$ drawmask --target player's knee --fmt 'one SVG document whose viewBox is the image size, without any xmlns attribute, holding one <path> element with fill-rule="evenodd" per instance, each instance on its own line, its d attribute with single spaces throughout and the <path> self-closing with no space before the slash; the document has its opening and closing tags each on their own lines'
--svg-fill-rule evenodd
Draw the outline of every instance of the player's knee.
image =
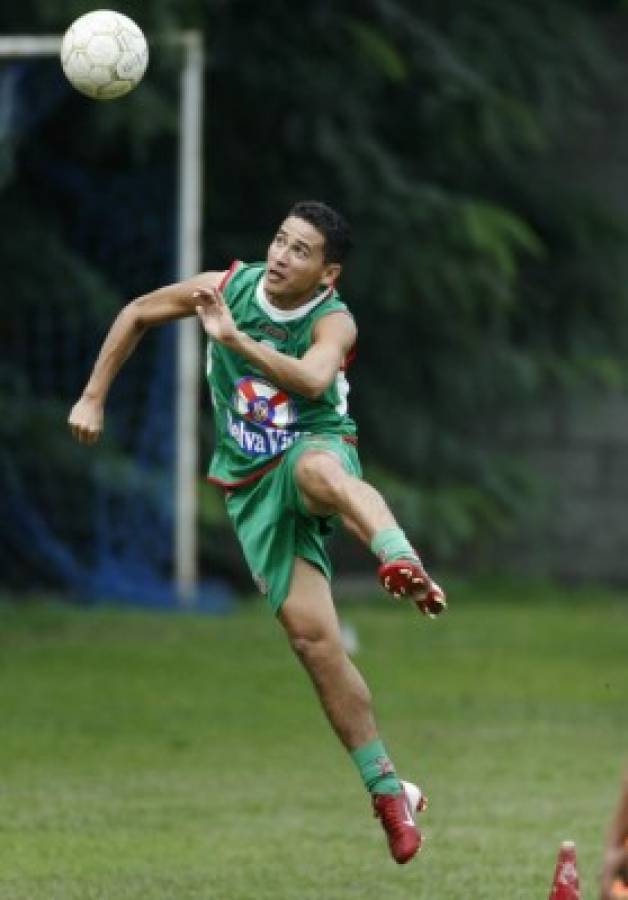
<svg viewBox="0 0 628 900">
<path fill-rule="evenodd" d="M 347 475 L 340 462 L 335 455 L 322 451 L 308 451 L 300 457 L 296 470 L 296 479 L 299 487 L 312 497 L 332 504 L 342 489 Z"/>
<path fill-rule="evenodd" d="M 309 671 L 315 671 L 329 663 L 337 656 L 338 652 L 342 650 L 341 643 L 333 636 L 324 631 L 297 631 L 289 635 L 290 643 L 294 652 Z"/>
</svg>

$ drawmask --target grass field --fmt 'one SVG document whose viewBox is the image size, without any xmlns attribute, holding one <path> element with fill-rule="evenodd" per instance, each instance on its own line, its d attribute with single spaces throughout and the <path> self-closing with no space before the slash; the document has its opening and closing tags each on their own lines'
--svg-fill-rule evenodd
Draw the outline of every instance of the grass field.
<svg viewBox="0 0 628 900">
<path fill-rule="evenodd" d="M 361 636 L 357 661 L 374 693 L 381 731 L 402 775 L 420 780 L 432 802 L 424 821 L 425 850 L 406 868 L 392 863 L 352 765 L 327 728 L 307 681 L 260 601 L 226 618 L 79 609 L 54 604 L 0 605 L 0 697 L 1 733 L 0 899 L 15 900 L 373 900 L 547 900 L 558 844 L 565 837 L 576 841 L 584 900 L 593 900 L 602 839 L 615 800 L 622 764 L 628 760 L 628 597 L 610 593 L 455 583 L 450 614 L 430 623 L 380 597 L 377 603 L 340 608 Z"/>
</svg>

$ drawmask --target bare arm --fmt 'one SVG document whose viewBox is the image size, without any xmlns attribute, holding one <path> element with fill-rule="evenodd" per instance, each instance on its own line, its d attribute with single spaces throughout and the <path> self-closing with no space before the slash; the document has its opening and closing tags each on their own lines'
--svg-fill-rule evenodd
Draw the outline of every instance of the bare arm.
<svg viewBox="0 0 628 900">
<path fill-rule="evenodd" d="M 166 286 L 141 296 L 131 301 L 120 311 L 104 340 L 87 383 L 80 398 L 70 412 L 68 423 L 73 435 L 79 442 L 91 444 L 98 440 L 103 428 L 104 406 L 109 389 L 119 370 L 131 354 L 148 328 L 169 321 L 194 315 L 197 301 L 194 297 L 195 291 L 214 287 L 219 284 L 223 276 L 222 272 L 207 272 L 181 282 Z"/>
<path fill-rule="evenodd" d="M 324 316 L 315 323 L 312 344 L 301 358 L 294 358 L 256 341 L 245 333 L 239 332 L 233 342 L 226 345 L 258 367 L 276 385 L 311 399 L 319 397 L 334 380 L 355 340 L 356 328 L 351 318 L 344 312 L 335 312 Z"/>
<path fill-rule="evenodd" d="M 257 341 L 237 328 L 220 292 L 216 289 L 197 291 L 197 311 L 204 327 L 209 336 L 245 358 L 263 372 L 277 386 L 313 399 L 321 395 L 335 378 L 356 338 L 356 327 L 352 318 L 343 311 L 329 313 L 315 322 L 312 335 L 312 345 L 301 358 L 294 358 Z"/>
</svg>

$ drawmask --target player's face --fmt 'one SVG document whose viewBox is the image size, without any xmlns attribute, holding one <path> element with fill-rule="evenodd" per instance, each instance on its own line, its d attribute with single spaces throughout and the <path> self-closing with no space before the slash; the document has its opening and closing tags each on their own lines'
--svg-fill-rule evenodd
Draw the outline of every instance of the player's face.
<svg viewBox="0 0 628 900">
<path fill-rule="evenodd" d="M 297 217 L 290 216 L 282 223 L 268 249 L 267 258 L 267 267 L 264 279 L 264 287 L 267 294 L 274 300 L 295 305 L 308 299 L 314 294 L 321 284 L 331 285 L 337 277 L 342 267 L 338 264 L 325 262 L 323 253 L 324 249 L 324 236 L 310 223 Z"/>
</svg>

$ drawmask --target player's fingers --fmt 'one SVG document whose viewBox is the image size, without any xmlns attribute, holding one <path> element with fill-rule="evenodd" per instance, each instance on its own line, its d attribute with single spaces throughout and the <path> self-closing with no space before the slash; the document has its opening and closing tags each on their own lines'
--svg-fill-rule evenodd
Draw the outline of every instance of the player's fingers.
<svg viewBox="0 0 628 900">
<path fill-rule="evenodd" d="M 70 416 L 67 421 L 72 435 L 76 440 L 80 440 L 80 430 L 77 424 L 73 420 L 71 416 Z"/>
<path fill-rule="evenodd" d="M 211 307 L 198 305 L 195 308 L 197 314 L 199 318 L 204 325 L 211 321 L 212 315 L 211 316 L 212 311 Z"/>
<path fill-rule="evenodd" d="M 197 288 L 193 293 L 193 296 L 196 297 L 213 300 L 220 299 L 222 298 L 222 294 L 219 288 L 215 286 L 211 286 L 206 288 L 202 287 Z"/>
<path fill-rule="evenodd" d="M 71 432 L 74 438 L 80 443 L 90 445 L 95 443 L 98 439 L 100 435 L 100 429 L 89 428 L 70 421 L 69 423 Z"/>
<path fill-rule="evenodd" d="M 90 444 L 90 436 L 88 432 L 81 428 L 75 427 L 73 431 L 74 436 L 79 443 L 86 444 Z"/>
<path fill-rule="evenodd" d="M 219 308 L 225 305 L 224 297 L 218 287 L 214 287 L 210 289 L 210 290 L 213 301 Z"/>
<path fill-rule="evenodd" d="M 212 307 L 215 302 L 210 292 L 206 288 L 201 288 L 195 291 L 194 290 L 192 297 L 198 305 L 196 307 L 198 311 L 200 305 L 204 309 L 208 309 Z"/>
</svg>

